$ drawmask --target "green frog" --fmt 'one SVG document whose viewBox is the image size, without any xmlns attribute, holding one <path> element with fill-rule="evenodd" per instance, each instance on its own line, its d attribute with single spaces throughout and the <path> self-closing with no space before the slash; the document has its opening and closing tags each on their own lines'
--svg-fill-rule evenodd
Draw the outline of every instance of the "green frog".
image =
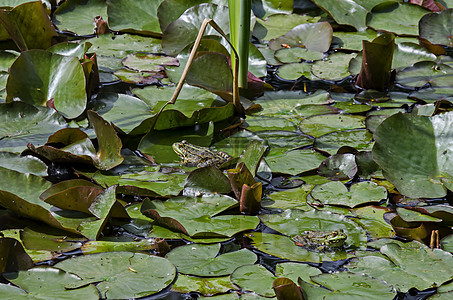
<svg viewBox="0 0 453 300">
<path fill-rule="evenodd" d="M 321 231 L 306 231 L 301 235 L 297 235 L 293 237 L 295 244 L 299 246 L 303 246 L 309 248 L 313 248 L 317 250 L 327 250 L 333 248 L 339 248 L 343 247 L 344 243 L 347 238 L 347 236 L 342 229 L 337 229 L 339 230 L 329 232 Z"/>
<path fill-rule="evenodd" d="M 226 162 L 232 158 L 230 155 L 224 152 L 211 150 L 211 149 L 207 147 L 203 147 L 191 144 L 184 140 L 177 143 L 172 144 L 173 149 L 176 153 L 183 160 L 183 164 L 187 166 L 205 167 L 206 166 L 214 166 L 219 168 L 222 164 Z"/>
</svg>

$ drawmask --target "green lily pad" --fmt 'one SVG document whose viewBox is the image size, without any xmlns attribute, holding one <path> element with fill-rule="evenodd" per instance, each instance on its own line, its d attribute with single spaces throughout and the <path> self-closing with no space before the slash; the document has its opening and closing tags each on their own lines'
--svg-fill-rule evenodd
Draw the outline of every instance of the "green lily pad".
<svg viewBox="0 0 453 300">
<path fill-rule="evenodd" d="M 398 215 L 406 222 L 440 222 L 443 220 L 441 219 L 437 218 L 409 209 L 401 208 L 403 207 L 398 207 L 397 210 Z"/>
<path fill-rule="evenodd" d="M 275 116 L 269 117 L 265 116 L 261 116 L 247 116 L 247 122 L 248 126 L 247 129 L 254 132 L 257 132 L 269 130 L 273 130 L 294 131 L 296 128 L 296 124 L 292 122 L 286 118 L 280 118 Z"/>
<path fill-rule="evenodd" d="M 145 71 L 148 72 L 158 72 L 163 70 L 163 65 L 178 65 L 178 61 L 173 57 L 158 55 L 154 54 L 138 53 L 133 54 L 129 54 L 122 62 L 125 67 L 141 72 Z"/>
<path fill-rule="evenodd" d="M 436 56 L 428 51 L 424 48 L 416 44 L 407 42 L 396 44 L 393 56 L 392 67 L 394 69 L 399 69 L 405 67 L 409 67 L 416 63 L 420 61 L 434 61 L 438 58 Z"/>
<path fill-rule="evenodd" d="M 333 45 L 342 49 L 361 51 L 363 47 L 363 40 L 371 41 L 376 38 L 378 33 L 371 29 L 366 29 L 366 31 L 360 32 L 334 32 L 332 43 Z"/>
<path fill-rule="evenodd" d="M 257 22 L 265 27 L 266 31 L 265 35 L 260 37 L 260 39 L 265 40 L 270 40 L 278 37 L 282 35 L 290 30 L 296 26 L 305 23 L 315 23 L 319 21 L 320 17 L 314 16 L 294 14 L 285 14 L 282 13 L 278 14 L 273 14 L 264 19 L 265 20 L 257 19 Z M 253 35 L 256 35 L 255 31 Z M 290 2 L 288 1 L 282 1 L 285 2 Z"/>
<path fill-rule="evenodd" d="M 207 167 L 199 168 L 190 173 L 186 181 L 184 188 L 184 195 L 199 195 L 203 193 L 219 193 L 226 194 L 232 191 L 230 183 L 227 177 L 217 168 L 212 166 Z"/>
<path fill-rule="evenodd" d="M 11 286 L 8 288 L 3 284 L 1 284 L 0 289 L 3 297 L 13 299 L 46 299 L 53 298 L 58 299 L 67 298 L 95 299 L 99 299 L 98 291 L 94 285 L 88 283 L 86 286 L 75 289 L 66 289 L 66 285 L 78 284 L 82 281 L 79 276 L 53 267 L 45 267 L 41 266 L 30 269 L 26 271 L 21 271 L 17 273 L 4 273 L 3 276 L 13 283 L 21 288 L 21 289 Z"/>
<path fill-rule="evenodd" d="M 395 1 L 389 1 L 375 8 L 371 14 L 371 18 L 367 21 L 367 25 L 375 30 L 381 30 L 394 33 L 400 35 L 411 35 L 418 36 L 418 26 L 420 19 L 430 11 L 418 5 L 414 5 L 407 3 L 399 3 Z"/>
<path fill-rule="evenodd" d="M 301 24 L 295 27 L 289 31 L 285 34 L 277 38 L 273 39 L 269 41 L 269 47 L 273 50 L 277 50 L 282 48 L 282 44 L 286 44 L 292 47 L 298 47 L 302 46 L 309 50 L 321 52 L 325 52 L 329 49 L 331 42 L 332 38 L 333 30 L 330 24 L 326 22 L 320 22 L 318 23 L 311 23 Z"/>
<path fill-rule="evenodd" d="M 327 177 L 332 180 L 347 180 L 351 179 L 356 175 L 358 168 L 355 159 L 355 155 L 348 153 L 343 154 L 337 154 L 332 156 L 328 158 L 319 166 L 318 171 L 319 175 Z"/>
<path fill-rule="evenodd" d="M 436 83 L 439 82 L 441 86 L 443 80 L 451 81 L 453 77 L 453 68 L 447 65 L 443 64 L 439 64 L 435 62 L 422 61 L 416 63 L 411 67 L 406 68 L 397 73 L 396 82 L 402 85 L 410 87 L 420 87 L 428 83 L 429 83 L 433 86 L 440 85 Z"/>
<path fill-rule="evenodd" d="M 378 279 L 362 274 L 357 274 L 346 272 L 341 272 L 333 274 L 322 274 L 310 277 L 312 281 L 324 287 L 317 286 L 315 289 L 311 288 L 309 283 L 303 281 L 299 281 L 302 290 L 305 291 L 305 295 L 310 298 L 318 298 L 355 299 L 376 299 L 374 300 L 386 299 L 390 300 L 395 298 L 396 292 L 394 288 L 385 281 L 380 278 Z"/>
<path fill-rule="evenodd" d="M 313 210 L 306 212 L 296 209 L 288 209 L 279 214 L 261 215 L 260 218 L 263 223 L 271 228 L 291 237 L 298 235 L 306 231 L 312 230 L 321 231 L 334 231 L 342 228 L 348 237 L 345 244 L 356 248 L 364 248 L 365 244 L 367 240 L 365 232 L 355 223 L 346 218 L 344 215 L 331 213 L 326 211 L 319 211 Z"/>
<path fill-rule="evenodd" d="M 162 73 L 154 72 L 141 72 L 130 70 L 125 69 L 121 69 L 114 72 L 113 75 L 117 77 L 122 81 L 126 83 L 143 85 L 158 84 L 160 79 L 164 77 Z"/>
<path fill-rule="evenodd" d="M 30 50 L 21 53 L 11 67 L 7 85 L 7 101 L 11 101 L 19 99 L 30 104 L 44 106 L 48 105 L 52 106 L 67 118 L 75 118 L 81 114 L 85 109 L 87 101 L 87 97 L 85 89 L 85 76 L 81 65 L 76 57 L 64 56 L 40 50 Z"/>
<path fill-rule="evenodd" d="M 282 235 L 264 233 L 260 232 L 250 233 L 244 235 L 252 240 L 252 245 L 260 251 L 280 258 L 294 261 L 318 263 L 322 263 L 324 261 L 333 261 L 345 259 L 354 255 L 348 254 L 344 251 L 326 252 L 321 253 L 310 251 L 302 247 L 295 245 L 294 241 L 290 238 Z"/>
<path fill-rule="evenodd" d="M 300 134 L 298 132 L 282 131 L 277 131 L 271 130 L 273 131 L 262 131 L 257 134 L 258 136 L 267 141 L 267 143 L 271 149 L 281 148 L 288 151 L 297 148 L 310 145 L 313 143 L 313 139 Z"/>
<path fill-rule="evenodd" d="M 453 25 L 451 24 L 451 20 L 453 17 L 453 8 L 451 7 L 448 9 L 444 10 L 439 13 L 431 13 L 424 16 L 420 19 L 419 26 L 419 33 L 421 38 L 424 38 L 434 44 L 442 44 L 453 48 Z"/>
<path fill-rule="evenodd" d="M 110 26 L 112 30 L 138 33 L 156 36 L 159 36 L 161 32 L 157 15 L 157 9 L 163 0 L 150 1 L 142 0 L 135 1 L 127 0 L 107 0 L 107 9 L 109 28 Z"/>
<path fill-rule="evenodd" d="M 298 282 L 298 277 L 305 281 L 309 282 L 311 281 L 310 277 L 313 276 L 318 275 L 322 273 L 319 269 L 311 266 L 307 264 L 296 263 L 290 262 L 283 263 L 278 263 L 275 269 L 275 275 L 279 277 L 284 277 L 288 278 L 294 282 Z"/>
<path fill-rule="evenodd" d="M 223 29 L 226 34 L 230 33 L 228 29 L 229 28 L 228 9 L 226 6 L 220 6 L 209 3 L 206 3 L 194 6 L 185 11 L 177 20 L 168 25 L 163 33 L 162 43 L 162 47 L 165 53 L 169 55 L 175 56 L 179 53 L 186 47 L 194 42 L 202 23 L 205 18 L 214 19 L 218 26 Z M 208 25 L 205 32 L 205 35 L 210 35 L 219 36 L 219 33 Z"/>
<path fill-rule="evenodd" d="M 369 235 L 373 238 L 391 238 L 395 236 L 395 232 L 390 224 L 386 222 L 384 218 L 384 214 L 390 211 L 390 209 L 378 206 L 364 206 L 366 207 L 355 208 L 353 211 L 358 218 L 355 219 L 356 222 L 366 229 Z"/>
<path fill-rule="evenodd" d="M 63 42 L 54 45 L 46 50 L 48 51 L 57 54 L 68 56 L 74 56 L 80 59 L 80 60 L 84 59 L 85 55 L 88 51 L 91 46 L 91 43 L 87 42 Z"/>
<path fill-rule="evenodd" d="M 352 185 L 351 184 L 350 191 L 340 182 L 331 182 L 315 186 L 311 192 L 312 197 L 324 204 L 335 205 L 344 205 L 350 207 L 354 207 L 361 204 L 371 202 L 378 202 L 387 198 L 387 191 L 383 186 L 379 186 L 375 183 L 366 181 L 363 181 Z"/>
<path fill-rule="evenodd" d="M 278 68 L 277 73 L 278 76 L 283 79 L 290 80 L 296 80 L 302 76 L 303 76 L 308 79 L 313 80 L 313 76 L 311 72 L 312 63 L 303 62 L 301 63 L 291 63 L 285 64 L 282 66 Z"/>
<path fill-rule="evenodd" d="M 29 269 L 33 267 L 33 261 L 29 255 L 25 252 L 23 247 L 19 240 L 13 237 L 9 237 L 7 231 L 5 235 L 4 232 L 6 231 L 1 231 L 2 235 L 0 238 L 0 253 L 2 256 L 2 260 L 0 264 L 0 272 L 15 272 L 21 270 L 25 270 Z"/>
<path fill-rule="evenodd" d="M 303 185 L 300 187 L 282 191 L 276 191 L 268 195 L 267 198 L 262 200 L 262 206 L 267 209 L 275 209 L 282 210 L 290 208 L 296 208 L 301 210 L 308 211 L 312 209 L 306 202 L 306 197 L 310 192 L 314 185 Z"/>
<path fill-rule="evenodd" d="M 176 271 L 174 266 L 166 259 L 159 257 L 140 253 L 120 252 L 111 252 L 80 256 L 62 261 L 54 266 L 60 269 L 75 274 L 81 277 L 84 283 L 99 282 L 96 286 L 103 298 L 112 299 L 123 299 L 146 296 L 154 294 L 162 290 L 172 283 L 176 276 Z"/>
<path fill-rule="evenodd" d="M 299 125 L 299 129 L 304 133 L 315 137 L 319 137 L 328 133 L 339 131 L 343 131 L 347 130 L 360 128 L 364 128 L 364 122 L 365 118 L 361 116 L 346 115 L 340 114 L 329 114 L 325 115 L 319 115 L 308 117 L 301 121 Z"/>
<path fill-rule="evenodd" d="M 160 39 L 135 35 L 124 34 L 122 35 L 104 34 L 97 37 L 87 40 L 92 44 L 91 51 L 96 52 L 97 55 L 118 58 L 125 58 L 129 54 L 138 52 L 155 53 L 163 52 L 160 43 Z M 105 1 L 101 0 L 105 4 Z"/>
<path fill-rule="evenodd" d="M 342 79 L 350 75 L 349 69 L 349 62 L 357 55 L 354 53 L 349 54 L 341 53 L 333 53 L 326 58 L 328 59 L 316 61 L 312 66 L 311 70 L 312 74 L 321 79 L 333 81 L 337 81 Z"/>
<path fill-rule="evenodd" d="M 373 136 L 368 130 L 362 129 L 353 129 L 355 130 L 339 131 L 330 133 L 319 137 L 315 139 L 314 146 L 315 148 L 329 153 L 333 153 L 337 152 L 340 147 L 344 146 L 348 146 L 360 151 L 364 151 L 371 150 L 373 145 Z"/>
<path fill-rule="evenodd" d="M 180 273 L 198 276 L 225 276 L 231 274 L 237 268 L 243 265 L 256 263 L 257 258 L 256 254 L 246 249 L 243 249 L 218 255 L 221 244 L 205 245 L 190 244 L 182 246 L 176 248 L 166 255 L 166 258 L 174 264 Z"/>
<path fill-rule="evenodd" d="M 0 18 L 2 25 L 0 29 L 0 36 L 3 36 L 5 31 L 6 31 L 16 44 L 21 51 L 25 51 L 31 49 L 46 49 L 52 45 L 52 39 L 57 36 L 55 29 L 49 19 L 47 12 L 41 2 L 34 1 L 19 5 L 11 10 L 4 9 L 0 10 Z"/>
<path fill-rule="evenodd" d="M 324 161 L 325 157 L 319 153 L 315 151 L 311 150 L 292 150 L 294 151 L 289 151 L 281 155 L 269 156 L 265 159 L 271 169 L 273 173 L 282 173 L 294 175 L 308 171 L 317 168 Z"/>
<path fill-rule="evenodd" d="M 229 276 L 216 277 L 203 277 L 203 278 L 181 274 L 178 274 L 177 282 L 172 286 L 172 290 L 178 292 L 183 293 L 196 292 L 206 296 L 211 296 L 216 294 L 225 293 L 231 290 L 235 290 L 237 287 L 233 285 L 231 281 Z M 238 299 L 238 297 L 235 293 L 234 295 L 230 294 L 233 297 L 228 298 L 224 295 L 216 297 L 206 297 L 208 298 L 201 297 L 198 299 L 211 299 L 216 300 L 225 298 L 225 300 L 230 299 Z"/>
<path fill-rule="evenodd" d="M 272 284 L 275 278 L 273 274 L 261 265 L 246 265 L 240 267 L 235 270 L 231 276 L 231 281 L 235 284 L 239 286 L 243 290 L 248 291 L 252 291 L 260 295 L 267 297 L 272 297 L 276 295 L 272 287 Z M 259 278 L 259 280 L 256 279 Z"/>
<path fill-rule="evenodd" d="M 382 167 L 384 176 L 396 186 L 400 193 L 409 197 L 418 198 L 438 198 L 446 195 L 446 188 L 452 189 L 451 158 L 452 153 L 449 149 L 449 129 L 453 120 L 453 113 L 446 113 L 432 117 L 416 116 L 398 113 L 384 120 L 377 129 L 374 136 L 376 143 L 373 149 L 373 159 Z"/>
<path fill-rule="evenodd" d="M 20 156 L 16 154 L 8 152 L 0 152 L 0 167 L 20 172 L 21 173 L 27 173 L 32 174 L 38 176 L 43 176 L 43 177 L 47 176 L 47 167 L 45 163 L 35 157 L 31 156 Z"/>
<path fill-rule="evenodd" d="M 416 241 L 405 243 L 397 243 L 392 240 L 387 240 L 380 248 L 381 256 L 367 256 L 359 257 L 352 261 L 347 265 L 348 271 L 360 274 L 364 274 L 390 282 L 398 289 L 402 291 L 406 291 L 413 287 L 421 290 L 437 286 L 451 279 L 451 274 L 453 274 L 453 258 L 452 254 L 439 249 L 432 249 Z M 431 273 L 430 270 L 437 270 Z"/>
<path fill-rule="evenodd" d="M 275 52 L 275 56 L 280 62 L 285 63 L 292 63 L 299 62 L 302 60 L 315 61 L 324 58 L 324 54 L 320 52 L 299 47 L 294 47 L 296 48 L 286 48 L 280 49 Z"/>
<path fill-rule="evenodd" d="M 61 31 L 70 31 L 80 35 L 88 35 L 94 33 L 94 18 L 97 16 L 101 16 L 105 19 L 107 19 L 107 5 L 105 0 L 68 0 L 61 4 L 55 12 L 54 15 L 53 21 Z"/>
<path fill-rule="evenodd" d="M 152 250 L 157 250 L 158 246 L 155 239 L 144 239 L 139 241 L 122 242 L 114 241 L 90 241 L 86 243 L 81 247 L 81 251 L 82 251 L 84 255 L 97 253 L 110 252 L 119 252 L 123 251 L 132 252 L 138 252 Z"/>
</svg>

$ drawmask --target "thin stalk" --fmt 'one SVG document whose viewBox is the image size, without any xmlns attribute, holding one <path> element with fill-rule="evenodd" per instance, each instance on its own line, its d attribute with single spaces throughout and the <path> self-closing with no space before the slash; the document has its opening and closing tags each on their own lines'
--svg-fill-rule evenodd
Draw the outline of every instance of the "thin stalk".
<svg viewBox="0 0 453 300">
<path fill-rule="evenodd" d="M 245 89 L 247 88 L 248 63 L 250 36 L 250 27 L 251 5 L 251 0 L 229 0 L 230 35 L 230 39 L 239 56 L 239 65 L 236 67 L 234 56 L 234 51 L 231 51 L 231 62 L 233 70 L 238 66 L 239 79 L 238 77 L 239 87 Z"/>
</svg>

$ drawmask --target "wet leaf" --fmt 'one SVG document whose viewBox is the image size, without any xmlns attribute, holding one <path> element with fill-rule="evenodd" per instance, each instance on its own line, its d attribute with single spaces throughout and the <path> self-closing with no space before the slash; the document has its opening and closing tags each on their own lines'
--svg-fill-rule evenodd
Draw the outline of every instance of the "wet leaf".
<svg viewBox="0 0 453 300">
<path fill-rule="evenodd" d="M 120 252 L 110 252 L 80 256 L 66 260 L 55 265 L 56 268 L 76 274 L 83 279 L 79 284 L 93 282 L 99 282 L 96 287 L 100 291 L 102 298 L 113 299 L 124 299 L 152 295 L 162 290 L 172 283 L 176 276 L 176 271 L 174 266 L 166 259 L 159 257 L 140 253 Z"/>
<path fill-rule="evenodd" d="M 8 297 L 15 298 L 19 295 L 23 296 L 28 295 L 27 299 L 39 299 L 54 298 L 58 299 L 65 298 L 78 298 L 90 300 L 91 299 L 99 299 L 98 291 L 95 286 L 91 284 L 75 289 L 67 289 L 66 286 L 72 284 L 79 284 L 82 280 L 77 275 L 68 273 L 62 270 L 52 267 L 47 267 L 41 266 L 25 271 L 21 271 L 17 273 L 4 273 L 3 276 L 16 285 L 23 289 L 22 290 L 9 288 L 4 295 L 5 290 L 2 291 L 2 295 Z"/>
<path fill-rule="evenodd" d="M 277 155 L 266 158 L 266 161 L 271 169 L 273 173 L 282 173 L 294 175 L 308 171 L 317 168 L 321 164 L 325 157 L 317 152 L 312 150 L 292 150 L 294 151 L 289 151 L 281 155 Z"/>
<path fill-rule="evenodd" d="M 274 279 L 274 275 L 261 265 L 247 265 L 239 267 L 235 270 L 231 276 L 231 281 L 237 285 L 243 290 L 248 291 L 252 291 L 260 295 L 267 297 L 271 297 L 275 296 L 275 292 L 273 291 L 272 286 Z M 258 278 L 261 280 L 256 280 Z"/>
<path fill-rule="evenodd" d="M 225 293 L 230 290 L 234 290 L 237 288 L 232 283 L 229 276 L 215 277 L 203 277 L 203 278 L 181 274 L 178 274 L 177 282 L 172 286 L 172 290 L 182 293 L 197 292 L 203 294 L 201 295 L 210 296 L 217 294 Z M 216 299 L 220 297 L 224 297 L 227 295 L 223 295 L 216 297 L 210 297 L 206 299 Z M 228 299 L 238 299 L 236 294 L 234 294 L 233 298 Z M 200 297 L 199 299 L 204 299 L 204 297 Z"/>
<path fill-rule="evenodd" d="M 107 20 L 107 6 L 105 0 L 69 0 L 62 3 L 55 12 L 53 21 L 60 30 L 73 32 L 79 35 L 86 35 L 94 33 L 94 18 L 97 16 L 102 16 Z"/>
<path fill-rule="evenodd" d="M 434 13 L 428 14 L 424 16 L 420 19 L 419 26 L 419 33 L 421 38 L 424 38 L 434 44 L 442 44 L 453 48 L 453 26 L 450 21 L 453 17 L 453 8 L 450 8 L 439 13 Z"/>
<path fill-rule="evenodd" d="M 354 53 L 349 54 L 341 53 L 333 53 L 324 60 L 319 60 L 315 62 L 312 66 L 311 70 L 312 74 L 321 79 L 332 81 L 337 81 L 342 79 L 350 75 L 349 68 L 348 70 L 350 60 L 354 58 L 357 55 Z"/>
<path fill-rule="evenodd" d="M 450 167 L 452 153 L 450 149 L 449 129 L 453 120 L 453 113 L 446 113 L 432 117 L 418 116 L 413 116 L 399 113 L 388 118 L 379 126 L 375 133 L 376 144 L 373 149 L 373 159 L 382 167 L 384 176 L 396 186 L 400 193 L 409 197 L 417 198 L 421 197 L 432 198 L 442 197 L 446 195 L 446 189 L 452 189 Z"/>
<path fill-rule="evenodd" d="M 84 244 L 81 248 L 81 250 L 85 255 L 90 254 L 108 252 L 119 252 L 123 251 L 132 252 L 139 252 L 151 250 L 157 250 L 158 246 L 155 239 L 143 239 L 145 240 L 127 242 L 107 241 L 90 241 Z"/>
<path fill-rule="evenodd" d="M 269 40 L 277 38 L 290 30 L 296 26 L 305 23 L 314 23 L 318 22 L 320 18 L 315 16 L 313 18 L 312 16 L 295 14 L 277 13 L 279 14 L 273 14 L 269 16 L 263 20 L 257 18 L 257 22 L 265 27 L 266 31 L 265 35 L 259 38 L 265 40 Z M 254 31 L 254 35 L 256 35 L 255 31 L 257 27 L 255 27 Z M 285 2 L 293 2 L 291 1 L 282 1 Z"/>
<path fill-rule="evenodd" d="M 0 239 L 0 254 L 2 258 L 0 262 L 0 272 L 16 272 L 20 270 L 26 270 L 32 268 L 34 264 L 32 260 L 28 254 L 24 250 L 24 249 L 19 241 L 15 239 L 1 236 Z"/>
<path fill-rule="evenodd" d="M 75 118 L 81 114 L 85 109 L 87 98 L 85 88 L 85 76 L 82 67 L 77 58 L 55 54 L 41 50 L 30 50 L 21 53 L 11 67 L 7 85 L 7 102 L 19 100 L 35 105 L 46 106 L 48 101 L 52 101 L 56 110 L 69 119 Z"/>
<path fill-rule="evenodd" d="M 189 244 L 174 249 L 165 256 L 175 265 L 179 272 L 187 275 L 204 276 L 225 276 L 231 274 L 237 268 L 243 265 L 256 263 L 257 257 L 253 252 L 246 249 L 242 249 L 237 251 L 225 253 L 219 255 L 220 244 L 206 245 Z"/>
<path fill-rule="evenodd" d="M 222 172 L 218 168 L 211 166 L 199 168 L 190 173 L 187 179 L 184 188 L 184 192 L 186 196 L 189 191 L 189 194 L 194 196 L 205 193 L 217 193 L 226 194 L 230 192 L 231 190 L 230 182 Z"/>
<path fill-rule="evenodd" d="M 364 118 L 361 116 L 350 115 L 336 114 L 328 114 L 326 115 L 319 115 L 308 117 L 302 120 L 299 124 L 299 128 L 302 132 L 311 136 L 318 137 L 332 132 L 349 130 L 351 129 L 364 128 Z"/>
<path fill-rule="evenodd" d="M 354 130 L 340 131 L 334 132 L 327 134 L 321 136 L 315 139 L 314 146 L 317 149 L 331 153 L 335 153 L 342 146 L 348 146 L 360 151 L 364 151 L 371 150 L 373 145 L 373 136 L 368 130 L 362 129 L 352 129 Z"/>
<path fill-rule="evenodd" d="M 352 179 L 356 174 L 358 168 L 355 159 L 355 155 L 347 153 L 348 154 L 337 154 L 330 157 L 325 160 L 321 164 L 318 169 L 318 174 L 327 177 L 331 180 L 343 180 Z"/>
<path fill-rule="evenodd" d="M 282 48 L 281 44 L 286 44 L 292 47 L 302 47 L 311 50 L 321 52 L 325 52 L 329 49 L 332 38 L 333 31 L 331 25 L 326 22 L 320 22 L 318 23 L 313 23 L 301 24 L 295 27 L 289 31 L 285 34 L 277 38 L 273 39 L 269 41 L 269 47 L 273 50 L 277 50 Z"/>
</svg>

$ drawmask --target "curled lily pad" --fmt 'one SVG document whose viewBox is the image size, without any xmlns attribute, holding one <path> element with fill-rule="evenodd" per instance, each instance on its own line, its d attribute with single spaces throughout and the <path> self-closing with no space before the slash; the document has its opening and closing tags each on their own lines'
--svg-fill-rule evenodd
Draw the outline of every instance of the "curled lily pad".
<svg viewBox="0 0 453 300">
<path fill-rule="evenodd" d="M 384 176 L 394 184 L 403 195 L 416 198 L 421 197 L 431 198 L 444 197 L 447 189 L 453 189 L 452 183 L 451 165 L 453 152 L 450 145 L 449 129 L 453 120 L 453 113 L 446 113 L 432 117 L 416 116 L 398 113 L 386 119 L 377 129 L 374 136 L 376 143 L 373 149 L 373 159 L 382 167 Z"/>
<path fill-rule="evenodd" d="M 199 276 L 223 276 L 231 274 L 237 267 L 248 264 L 254 264 L 258 257 L 252 252 L 246 249 L 243 249 L 218 255 L 220 248 L 220 244 L 206 245 L 189 244 L 176 248 L 166 255 L 166 258 L 170 260 L 177 268 L 180 273 Z"/>
<path fill-rule="evenodd" d="M 81 114 L 85 109 L 87 101 L 87 97 L 85 89 L 85 76 L 81 65 L 76 57 L 65 56 L 41 50 L 30 50 L 21 53 L 11 67 L 7 85 L 7 101 L 14 101 L 19 99 L 30 104 L 53 107 L 67 118 L 75 118 Z"/>
<path fill-rule="evenodd" d="M 112 299 L 125 299 L 150 295 L 157 293 L 172 283 L 176 276 L 176 272 L 175 268 L 171 262 L 163 258 L 140 253 L 120 252 L 110 252 L 80 256 L 66 260 L 55 265 L 59 269 L 81 276 L 82 280 L 79 285 L 95 282 L 99 282 L 96 286 L 103 298 Z"/>
</svg>

